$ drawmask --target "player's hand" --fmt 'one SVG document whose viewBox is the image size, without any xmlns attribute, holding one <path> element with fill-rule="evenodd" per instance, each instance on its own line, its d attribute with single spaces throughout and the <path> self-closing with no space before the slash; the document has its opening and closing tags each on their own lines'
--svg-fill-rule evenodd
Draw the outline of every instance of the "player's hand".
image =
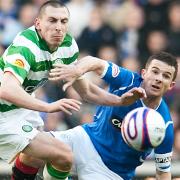
<svg viewBox="0 0 180 180">
<path fill-rule="evenodd" d="M 139 87 L 136 87 L 132 89 L 125 93 L 121 96 L 121 101 L 122 105 L 126 105 L 125 106 L 133 104 L 134 102 L 141 98 L 145 98 L 147 97 L 146 94 L 145 90 L 143 88 Z"/>
<path fill-rule="evenodd" d="M 63 80 L 65 82 L 66 82 L 63 87 L 63 89 L 64 91 L 76 81 L 81 75 L 81 74 L 78 70 L 75 65 L 68 65 L 60 64 L 57 64 L 53 65 L 54 69 L 53 70 L 52 68 L 49 74 L 49 78 L 48 79 L 52 81 Z"/>
<path fill-rule="evenodd" d="M 49 113 L 62 111 L 69 115 L 72 115 L 72 111 L 71 113 L 72 110 L 77 111 L 81 110 L 80 109 L 81 102 L 77 100 L 73 99 L 68 99 L 64 98 L 64 99 L 59 100 L 49 104 L 48 107 L 48 111 Z"/>
</svg>

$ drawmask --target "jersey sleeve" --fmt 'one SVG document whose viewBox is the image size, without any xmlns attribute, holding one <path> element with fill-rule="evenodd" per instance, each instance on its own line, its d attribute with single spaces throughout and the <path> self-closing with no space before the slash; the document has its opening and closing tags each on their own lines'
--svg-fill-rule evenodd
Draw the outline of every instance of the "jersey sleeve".
<svg viewBox="0 0 180 180">
<path fill-rule="evenodd" d="M 165 137 L 161 145 L 159 146 L 155 149 L 155 159 L 156 169 L 163 172 L 169 172 L 171 168 L 171 160 L 173 144 L 174 138 L 174 134 L 173 123 L 172 121 L 168 121 L 166 124 L 166 132 Z"/>
<path fill-rule="evenodd" d="M 29 62 L 27 61 L 31 59 L 30 54 L 32 53 L 29 53 L 27 48 L 18 46 L 15 46 L 11 45 L 5 52 L 3 56 L 4 66 L 3 71 L 6 72 L 11 72 L 20 82 L 22 84 L 24 80 L 27 76 L 28 73 L 30 69 L 30 60 Z"/>
<path fill-rule="evenodd" d="M 125 88 L 132 85 L 134 80 L 134 73 L 113 63 L 112 62 L 108 62 L 106 65 L 105 69 L 101 77 L 104 80 L 112 87 L 118 87 Z"/>
</svg>

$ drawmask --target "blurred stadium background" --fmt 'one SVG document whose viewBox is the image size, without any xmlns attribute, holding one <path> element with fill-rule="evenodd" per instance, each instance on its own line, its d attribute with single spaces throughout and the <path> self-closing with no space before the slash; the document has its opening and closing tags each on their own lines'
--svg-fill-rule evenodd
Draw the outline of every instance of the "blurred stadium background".
<svg viewBox="0 0 180 180">
<path fill-rule="evenodd" d="M 61 0 L 66 3 L 71 15 L 69 28 L 69 32 L 76 38 L 80 51 L 80 58 L 88 54 L 99 57 L 106 60 L 110 60 L 120 65 L 135 71 L 140 71 L 144 64 L 148 56 L 159 51 L 167 51 L 172 53 L 178 57 L 179 67 L 179 72 L 177 79 L 176 87 L 164 97 L 170 108 L 175 130 L 174 150 L 172 162 L 172 173 L 173 177 L 180 177 L 180 89 L 180 0 Z M 32 26 L 37 13 L 38 7 L 47 0 L 0 0 L 0 55 L 2 55 L 6 47 L 10 44 L 17 33 L 25 28 Z M 65 130 L 73 127 L 77 125 L 92 121 L 95 106 L 90 104 L 83 105 L 80 113 L 75 113 L 70 117 L 62 113 L 55 113 L 49 114 L 41 113 L 45 126 L 45 131 L 54 130 Z M 51 102 L 59 98 L 69 97 L 80 99 L 76 92 L 70 89 L 66 92 L 62 92 L 62 83 L 56 84 L 50 82 L 36 92 L 38 98 Z M 155 171 L 152 154 L 144 165 L 138 168 L 136 180 L 153 180 Z M 0 180 L 10 179 L 9 175 L 11 171 L 10 166 L 0 160 Z M 93 74 L 89 73 L 86 77 L 105 89 L 106 85 Z"/>
</svg>

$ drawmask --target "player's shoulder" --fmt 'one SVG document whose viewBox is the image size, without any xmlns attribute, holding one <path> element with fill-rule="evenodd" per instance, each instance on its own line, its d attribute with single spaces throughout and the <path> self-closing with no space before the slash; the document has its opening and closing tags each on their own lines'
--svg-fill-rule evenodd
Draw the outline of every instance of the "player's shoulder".
<svg viewBox="0 0 180 180">
<path fill-rule="evenodd" d="M 164 99 L 162 99 L 160 104 L 157 110 L 163 117 L 165 121 L 165 122 L 170 121 L 172 121 L 169 108 L 167 104 Z"/>
<path fill-rule="evenodd" d="M 34 42 L 34 43 L 38 41 L 38 36 L 34 26 L 31 27 L 26 29 L 25 29 L 17 34 L 17 35 L 14 40 L 15 43 L 16 41 L 21 40 L 22 42 L 23 38 L 25 40 L 26 39 L 31 41 Z"/>
</svg>

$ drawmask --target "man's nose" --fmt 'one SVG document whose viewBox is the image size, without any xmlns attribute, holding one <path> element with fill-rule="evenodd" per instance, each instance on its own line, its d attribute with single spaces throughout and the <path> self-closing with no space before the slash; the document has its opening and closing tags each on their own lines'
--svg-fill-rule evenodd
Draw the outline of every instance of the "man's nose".
<svg viewBox="0 0 180 180">
<path fill-rule="evenodd" d="M 57 22 L 56 27 L 56 31 L 62 31 L 62 23 L 61 22 Z"/>
<path fill-rule="evenodd" d="M 156 81 L 161 82 L 163 78 L 162 75 L 163 74 L 159 74 L 157 75 L 156 76 Z"/>
</svg>

